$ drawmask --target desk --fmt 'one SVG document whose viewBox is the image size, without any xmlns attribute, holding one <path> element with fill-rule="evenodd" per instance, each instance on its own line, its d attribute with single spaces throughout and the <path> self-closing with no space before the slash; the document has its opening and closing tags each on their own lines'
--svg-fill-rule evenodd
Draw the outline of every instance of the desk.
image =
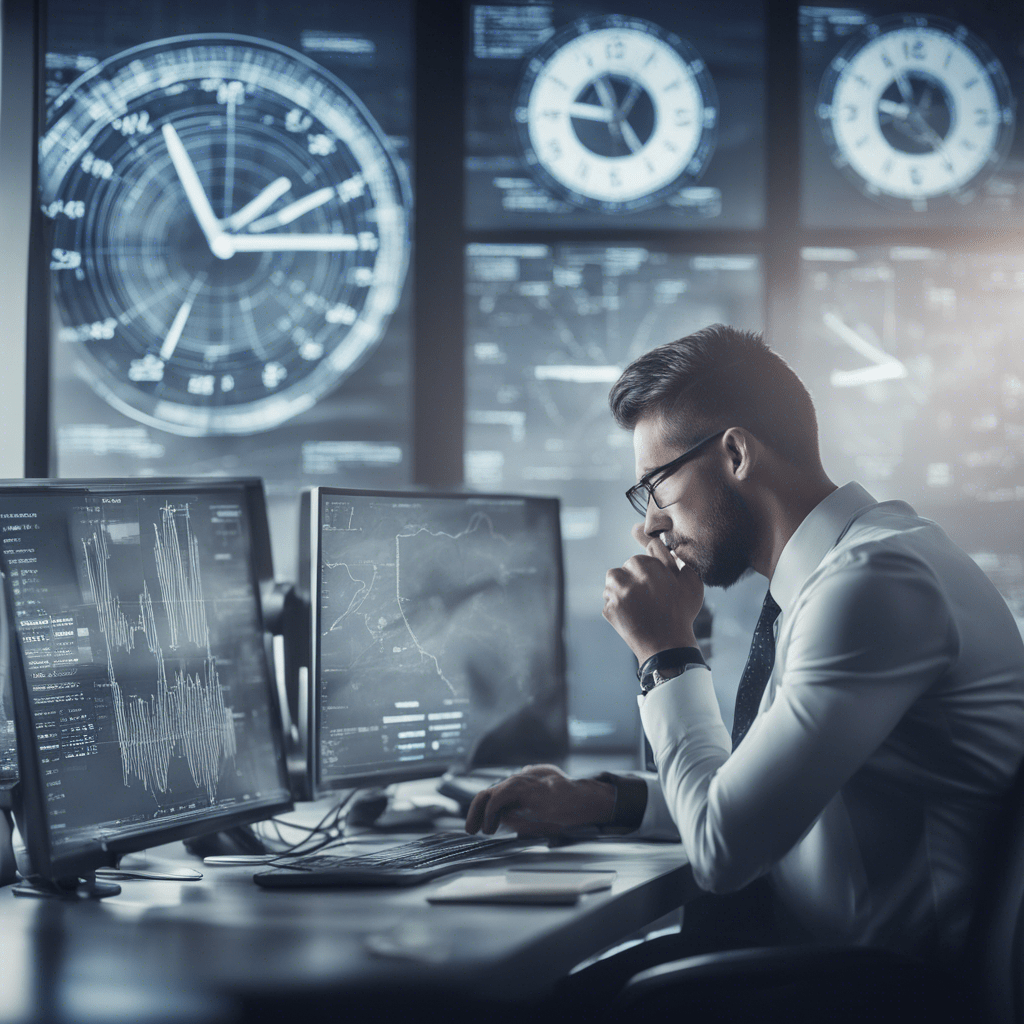
<svg viewBox="0 0 1024 1024">
<path fill-rule="evenodd" d="M 603 839 L 554 849 L 534 847 L 498 864 L 472 869 L 474 873 L 492 873 L 515 864 L 614 869 L 618 874 L 611 890 L 584 896 L 576 907 L 512 907 L 427 904 L 426 896 L 448 879 L 405 890 L 263 890 L 252 883 L 253 868 L 205 868 L 201 882 L 124 881 L 121 895 L 98 903 L 72 904 L 15 897 L 0 889 L 0 1022 L 109 1020 L 128 1021 L 223 1021 L 263 1005 L 301 1003 L 305 1020 L 330 1008 L 330 1019 L 342 1019 L 346 999 L 424 990 L 443 991 L 454 999 L 523 1002 L 541 996 L 576 964 L 680 906 L 697 891 L 679 845 Z M 150 851 L 151 863 L 201 866 L 175 844 Z M 381 845 L 413 837 L 375 837 Z"/>
</svg>

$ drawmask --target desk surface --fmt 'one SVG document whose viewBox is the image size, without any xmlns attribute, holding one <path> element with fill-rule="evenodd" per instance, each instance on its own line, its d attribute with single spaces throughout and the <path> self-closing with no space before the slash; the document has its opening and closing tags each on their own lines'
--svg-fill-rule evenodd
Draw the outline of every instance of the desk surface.
<svg viewBox="0 0 1024 1024">
<path fill-rule="evenodd" d="M 618 873 L 611 890 L 585 895 L 575 907 L 430 905 L 426 897 L 449 878 L 404 890 L 265 890 L 252 883 L 253 868 L 203 868 L 204 878 L 196 882 L 126 880 L 119 896 L 96 903 L 71 903 L 15 897 L 0 888 L 0 1022 L 86 1020 L 97 1009 L 118 1007 L 118 1020 L 219 1020 L 235 1016 L 239 1007 L 292 996 L 333 1006 L 349 992 L 432 986 L 468 998 L 516 1002 L 541 995 L 575 965 L 683 904 L 696 891 L 679 845 L 602 840 L 551 849 L 538 845 L 498 864 L 471 869 L 474 874 L 492 874 L 521 863 L 572 868 L 612 868 Z M 149 852 L 150 865 L 202 866 L 175 844 Z M 356 845 L 362 851 L 413 837 L 391 836 Z"/>
</svg>

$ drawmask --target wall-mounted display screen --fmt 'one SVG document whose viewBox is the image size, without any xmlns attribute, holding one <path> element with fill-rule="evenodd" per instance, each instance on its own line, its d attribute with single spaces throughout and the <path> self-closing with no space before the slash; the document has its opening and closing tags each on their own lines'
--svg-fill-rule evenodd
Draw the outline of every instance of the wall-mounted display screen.
<svg viewBox="0 0 1024 1024">
<path fill-rule="evenodd" d="M 409 342 L 411 5 L 300 4 L 283 8 L 190 2 L 148 9 L 124 0 L 105 3 L 103 17 L 75 0 L 54 0 L 47 6 L 47 127 L 39 146 L 40 186 L 51 281 L 54 471 L 67 477 L 248 472 L 265 476 L 280 564 L 292 568 L 297 488 L 310 481 L 378 486 L 405 483 L 409 474 Z"/>
<path fill-rule="evenodd" d="M 892 6 L 878 3 L 851 7 L 801 7 L 800 38 L 802 68 L 803 220 L 810 227 L 887 227 L 913 225 L 1001 225 L 1024 218 L 1024 133 L 1019 128 L 1017 105 L 1024 93 L 1024 8 L 1016 4 L 991 5 L 907 4 L 894 14 Z"/>
<path fill-rule="evenodd" d="M 615 426 L 606 395 L 624 367 L 643 352 L 717 321 L 756 329 L 762 322 L 762 279 L 758 258 L 748 255 L 698 255 L 674 253 L 639 245 L 533 245 L 471 244 L 467 250 L 466 320 L 467 368 L 466 482 L 473 488 L 560 496 L 566 564 L 570 709 L 575 739 L 598 743 L 628 738 L 637 727 L 634 693 L 623 685 L 634 665 L 626 647 L 601 616 L 604 575 L 637 550 L 630 531 L 637 518 L 623 495 L 635 478 L 631 435 Z"/>
<path fill-rule="evenodd" d="M 764 131 L 764 18 L 761 0 L 724 0 L 713 5 L 680 6 L 667 0 L 645 0 L 616 7 L 605 3 L 511 3 L 471 6 L 466 71 L 466 224 L 470 228 L 646 226 L 674 230 L 689 226 L 755 228 L 763 223 Z"/>
<path fill-rule="evenodd" d="M 1002 506 L 1005 516 L 1024 499 L 1024 351 L 1020 343 L 1020 326 L 1024 319 L 1024 255 L 1000 253 L 967 255 L 925 248 L 888 247 L 867 249 L 804 249 L 802 263 L 802 346 L 797 368 L 811 389 L 818 406 L 824 463 L 836 481 L 856 478 L 880 499 L 899 498 L 931 508 L 966 503 Z"/>
</svg>

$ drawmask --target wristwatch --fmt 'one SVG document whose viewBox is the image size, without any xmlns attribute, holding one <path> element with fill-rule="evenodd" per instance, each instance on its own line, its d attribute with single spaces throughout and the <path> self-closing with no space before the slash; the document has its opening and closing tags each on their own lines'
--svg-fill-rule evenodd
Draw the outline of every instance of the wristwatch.
<svg viewBox="0 0 1024 1024">
<path fill-rule="evenodd" d="M 637 673 L 642 693 L 646 695 L 657 685 L 679 675 L 690 665 L 707 665 L 701 652 L 696 646 L 670 649 L 655 654 L 640 666 Z"/>
</svg>

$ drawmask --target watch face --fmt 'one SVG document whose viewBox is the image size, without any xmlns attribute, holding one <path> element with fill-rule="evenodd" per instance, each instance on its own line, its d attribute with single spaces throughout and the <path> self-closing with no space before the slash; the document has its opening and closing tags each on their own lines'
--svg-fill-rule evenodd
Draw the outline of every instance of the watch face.
<svg viewBox="0 0 1024 1024">
<path fill-rule="evenodd" d="M 580 207 L 611 213 L 627 212 L 656 204 L 687 181 L 700 178 L 714 147 L 718 105 L 714 86 L 702 59 L 690 44 L 645 20 L 610 15 L 574 22 L 552 36 L 529 62 L 519 92 L 514 116 L 526 162 L 553 193 Z"/>
<path fill-rule="evenodd" d="M 1004 69 L 987 45 L 963 27 L 941 18 L 907 15 L 872 22 L 833 59 L 821 84 L 816 114 L 833 161 L 864 193 L 876 200 L 922 212 L 939 199 L 970 200 L 977 185 L 1000 164 L 1011 143 L 1014 126 L 1014 102 Z"/>
<path fill-rule="evenodd" d="M 366 108 L 344 84 L 297 52 L 261 40 L 222 34 L 163 39 L 119 53 L 90 69 L 57 98 L 40 149 L 40 182 L 44 214 L 52 221 L 51 275 L 57 343 L 74 346 L 78 371 L 109 404 L 143 423 L 182 435 L 247 434 L 272 428 L 309 408 L 348 375 L 377 344 L 398 301 L 407 268 L 409 191 L 404 168 Z"/>
</svg>

